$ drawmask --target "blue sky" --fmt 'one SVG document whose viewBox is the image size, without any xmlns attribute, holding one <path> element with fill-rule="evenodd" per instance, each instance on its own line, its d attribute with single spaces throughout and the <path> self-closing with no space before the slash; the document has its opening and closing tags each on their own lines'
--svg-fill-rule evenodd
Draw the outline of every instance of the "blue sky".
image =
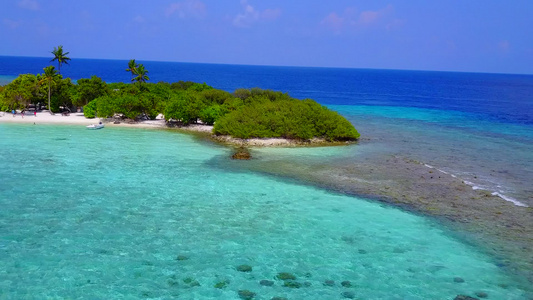
<svg viewBox="0 0 533 300">
<path fill-rule="evenodd" d="M 292 0 L 187 0 L 175 1 L 153 0 L 92 0 L 88 1 L 46 0 L 2 0 L 0 12 L 0 55 L 35 56 L 48 57 L 54 46 L 63 45 L 72 58 L 96 58 L 239 64 L 423 70 L 461 71 L 533 74 L 533 0 L 498 1 L 484 0 L 388 0 L 329 0 Z"/>
</svg>

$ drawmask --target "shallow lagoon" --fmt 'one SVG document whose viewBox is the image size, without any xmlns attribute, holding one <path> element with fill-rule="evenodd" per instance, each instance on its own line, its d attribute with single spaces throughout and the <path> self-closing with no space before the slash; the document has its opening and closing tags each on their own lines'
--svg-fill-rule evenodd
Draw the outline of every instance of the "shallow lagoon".
<svg viewBox="0 0 533 300">
<path fill-rule="evenodd" d="M 348 296 L 364 299 L 452 299 L 459 293 L 474 296 L 476 292 L 486 292 L 491 299 L 524 299 L 525 295 L 490 257 L 454 239 L 452 234 L 427 219 L 358 198 L 350 197 L 249 172 L 233 172 L 212 166 L 214 161 L 230 157 L 229 149 L 197 141 L 190 136 L 169 131 L 116 128 L 94 131 L 68 126 L 28 126 L 0 124 L 0 156 L 4 163 L 0 175 L 0 296 L 15 299 L 42 297 L 101 299 L 115 298 L 192 299 L 239 299 L 238 291 L 246 289 L 256 293 L 256 299 L 268 299 L 279 296 L 295 299 L 338 299 Z M 279 272 L 289 272 L 297 276 L 300 288 L 283 287 L 283 281 L 274 279 Z M 252 266 L 252 272 L 238 272 L 235 267 L 244 264 Z M 316 149 L 324 155 L 338 155 L 339 148 L 331 148 L 332 154 L 324 149 Z M 265 279 L 274 281 L 274 286 L 263 286 L 258 283 Z M 226 288 L 218 289 L 214 285 L 228 281 Z M 350 281 L 352 287 L 341 286 L 342 281 Z M 323 284 L 327 280 L 334 280 L 333 286 Z M 453 281 L 457 277 L 464 279 L 462 283 Z"/>
</svg>

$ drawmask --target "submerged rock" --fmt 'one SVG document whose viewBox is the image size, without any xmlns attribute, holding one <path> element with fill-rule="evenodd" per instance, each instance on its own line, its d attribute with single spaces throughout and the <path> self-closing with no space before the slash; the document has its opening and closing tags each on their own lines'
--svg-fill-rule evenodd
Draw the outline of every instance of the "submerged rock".
<svg viewBox="0 0 533 300">
<path fill-rule="evenodd" d="M 472 297 L 465 295 L 458 295 L 453 299 L 456 300 L 478 300 L 480 299 Z"/>
<path fill-rule="evenodd" d="M 355 293 L 348 291 L 344 292 L 341 295 L 345 298 L 350 299 L 354 299 L 355 297 Z"/>
<path fill-rule="evenodd" d="M 463 283 L 466 281 L 462 278 L 460 277 L 456 277 L 453 279 L 455 283 Z"/>
<path fill-rule="evenodd" d="M 285 272 L 281 272 L 276 275 L 276 279 L 281 280 L 296 280 L 297 278 L 296 276 L 290 273 Z"/>
<path fill-rule="evenodd" d="M 352 285 L 350 281 L 342 281 L 341 284 L 342 286 L 348 288 L 352 287 Z"/>
<path fill-rule="evenodd" d="M 331 280 L 325 280 L 323 284 L 325 286 L 335 286 L 335 281 Z"/>
<path fill-rule="evenodd" d="M 248 290 L 240 290 L 239 289 L 238 294 L 241 299 L 248 300 L 254 299 L 254 298 L 256 295 L 257 294 L 253 292 Z"/>
<path fill-rule="evenodd" d="M 285 297 L 275 297 L 271 298 L 271 300 L 287 300 L 287 298 Z"/>
<path fill-rule="evenodd" d="M 181 261 L 187 260 L 190 258 L 184 255 L 178 255 L 176 258 L 176 260 Z"/>
<path fill-rule="evenodd" d="M 183 282 L 187 284 L 191 284 L 189 283 L 193 282 L 194 279 L 189 277 L 188 277 L 184 279 L 183 278 Z"/>
<path fill-rule="evenodd" d="M 183 280 L 184 283 L 190 285 L 188 286 L 192 287 L 200 286 L 200 283 L 196 280 L 190 277 L 188 277 L 184 279 Z"/>
<path fill-rule="evenodd" d="M 252 157 L 248 149 L 243 147 L 239 148 L 238 148 L 236 152 L 233 154 L 231 158 L 233 159 L 244 160 L 248 160 L 252 158 Z"/>
<path fill-rule="evenodd" d="M 214 285 L 215 288 L 222 289 L 226 287 L 227 287 L 227 286 L 230 282 L 229 280 L 226 280 L 218 282 Z"/>
<path fill-rule="evenodd" d="M 179 285 L 179 282 L 175 280 L 171 279 L 169 279 L 168 278 L 167 283 L 170 287 L 174 287 Z"/>
<path fill-rule="evenodd" d="M 476 296 L 480 298 L 487 298 L 488 296 L 488 294 L 487 293 L 482 291 L 479 291 L 475 293 Z"/>
<path fill-rule="evenodd" d="M 293 288 L 298 288 L 302 287 L 302 284 L 296 281 L 292 281 L 293 280 L 289 281 L 285 281 L 283 285 L 284 287 Z"/>
<path fill-rule="evenodd" d="M 274 284 L 274 282 L 270 280 L 261 280 L 260 283 L 260 285 L 265 286 L 273 286 Z"/>
<path fill-rule="evenodd" d="M 242 272 L 250 272 L 252 271 L 252 267 L 248 265 L 238 265 L 240 266 L 236 267 L 236 270 Z"/>
<path fill-rule="evenodd" d="M 192 282 L 188 285 L 191 287 L 201 286 L 200 285 L 200 283 L 199 282 L 195 280 L 195 281 Z"/>
</svg>

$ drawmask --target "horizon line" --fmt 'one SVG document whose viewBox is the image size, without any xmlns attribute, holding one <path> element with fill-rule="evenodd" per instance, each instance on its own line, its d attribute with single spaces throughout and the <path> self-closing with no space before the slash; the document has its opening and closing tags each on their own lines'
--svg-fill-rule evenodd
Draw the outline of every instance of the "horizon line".
<svg viewBox="0 0 533 300">
<path fill-rule="evenodd" d="M 196 62 L 176 61 L 164 60 L 140 59 L 132 58 L 138 61 L 166 63 L 200 64 L 213 65 L 228 65 L 241 66 L 264 67 L 276 67 L 299 68 L 333 69 L 371 70 L 384 71 L 403 71 L 420 72 L 453 73 L 480 74 L 509 75 L 516 75 L 533 76 L 533 73 L 510 73 L 498 72 L 476 71 L 441 70 L 419 69 L 405 69 L 383 68 L 357 67 L 327 66 L 312 66 L 290 65 L 279 65 L 257 64 L 233 63 L 209 62 Z M 104 60 L 127 61 L 132 59 L 101 58 L 75 57 L 70 59 L 95 60 Z M 8 55 L 0 55 L 0 57 L 38 58 L 48 58 L 43 56 Z"/>
</svg>

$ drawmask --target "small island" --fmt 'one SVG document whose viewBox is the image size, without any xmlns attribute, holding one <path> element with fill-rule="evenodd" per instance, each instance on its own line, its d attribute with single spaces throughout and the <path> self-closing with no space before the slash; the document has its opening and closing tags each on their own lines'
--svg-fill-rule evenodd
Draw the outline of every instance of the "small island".
<svg viewBox="0 0 533 300">
<path fill-rule="evenodd" d="M 319 144 L 324 145 L 344 144 L 356 141 L 361 136 L 350 122 L 337 113 L 311 99 L 298 100 L 286 93 L 258 88 L 236 90 L 232 93 L 212 87 L 204 83 L 197 83 L 188 81 L 148 83 L 148 72 L 142 64 L 136 64 L 134 60 L 130 60 L 127 71 L 131 73 L 132 83 L 107 83 L 97 76 L 79 79 L 76 82 L 57 73 L 53 66 L 46 67 L 43 74 L 22 74 L 10 83 L 0 89 L 0 110 L 6 112 L 35 112 L 45 108 L 52 113 L 68 114 L 81 110 L 86 118 L 99 118 L 109 123 L 140 123 L 158 118 L 164 118 L 166 126 L 213 133 L 212 137 L 218 141 L 242 146 L 297 145 Z M 248 143 L 254 139 L 258 140 L 277 139 L 286 142 L 262 143 Z"/>
</svg>

